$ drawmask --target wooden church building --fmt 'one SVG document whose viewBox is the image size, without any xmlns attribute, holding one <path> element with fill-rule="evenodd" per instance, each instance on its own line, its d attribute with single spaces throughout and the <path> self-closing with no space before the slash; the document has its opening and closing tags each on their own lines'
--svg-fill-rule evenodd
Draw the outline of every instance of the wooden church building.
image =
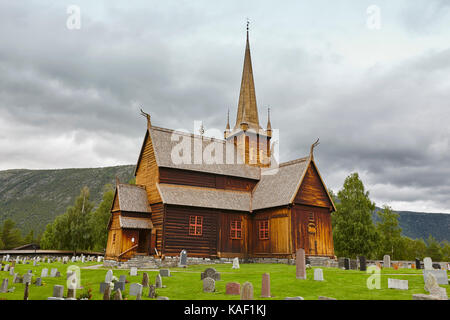
<svg viewBox="0 0 450 320">
<path fill-rule="evenodd" d="M 165 256 L 177 256 L 184 248 L 192 257 L 227 258 L 293 258 L 297 249 L 303 248 L 308 256 L 334 257 L 331 217 L 335 207 L 314 160 L 313 145 L 308 156 L 284 163 L 274 163 L 271 146 L 272 130 L 269 116 L 266 129 L 262 128 L 259 121 L 249 44 L 248 29 L 241 86 L 235 125 L 231 128 L 228 120 L 223 139 L 208 138 L 200 134 L 191 134 L 153 126 L 147 113 L 147 127 L 135 171 L 136 185 L 117 183 L 108 229 L 108 238 L 105 260 L 125 261 L 136 255 Z"/>
</svg>

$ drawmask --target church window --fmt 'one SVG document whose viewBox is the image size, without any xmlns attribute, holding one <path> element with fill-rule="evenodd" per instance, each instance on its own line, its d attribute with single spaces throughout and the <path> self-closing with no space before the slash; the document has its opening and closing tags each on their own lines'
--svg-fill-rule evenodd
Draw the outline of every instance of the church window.
<svg viewBox="0 0 450 320">
<path fill-rule="evenodd" d="M 242 239 L 242 229 L 241 220 L 233 220 L 231 221 L 230 230 L 230 238 L 233 239 Z"/>
<path fill-rule="evenodd" d="M 268 219 L 266 219 L 258 222 L 258 229 L 259 239 L 261 240 L 265 240 L 269 239 L 269 223 Z"/>
<path fill-rule="evenodd" d="M 190 216 L 189 219 L 189 235 L 200 236 L 202 235 L 202 231 L 203 217 L 201 216 Z"/>
</svg>

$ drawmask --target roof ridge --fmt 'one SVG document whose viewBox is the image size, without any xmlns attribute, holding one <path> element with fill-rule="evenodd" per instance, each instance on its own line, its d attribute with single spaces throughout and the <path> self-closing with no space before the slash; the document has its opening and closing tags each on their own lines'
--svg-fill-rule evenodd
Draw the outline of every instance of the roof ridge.
<svg viewBox="0 0 450 320">
<path fill-rule="evenodd" d="M 159 186 L 163 186 L 179 188 L 191 189 L 196 190 L 200 190 L 215 191 L 220 192 L 225 191 L 223 192 L 240 193 L 246 193 L 251 195 L 252 192 L 250 191 L 238 190 L 222 189 L 209 187 L 205 187 L 186 185 L 177 184 L 165 183 L 158 183 Z"/>
<path fill-rule="evenodd" d="M 307 161 L 309 158 L 309 156 L 307 156 L 305 157 L 296 159 L 285 162 L 280 163 L 279 166 L 280 167 L 287 166 L 298 163 Z"/>
<path fill-rule="evenodd" d="M 194 133 L 181 131 L 173 129 L 164 128 L 162 127 L 152 126 L 151 129 L 169 133 L 176 133 L 182 135 L 200 139 L 203 138 L 203 140 L 215 141 L 218 142 L 225 143 L 228 141 L 224 139 L 219 139 L 217 138 L 199 135 Z"/>
</svg>

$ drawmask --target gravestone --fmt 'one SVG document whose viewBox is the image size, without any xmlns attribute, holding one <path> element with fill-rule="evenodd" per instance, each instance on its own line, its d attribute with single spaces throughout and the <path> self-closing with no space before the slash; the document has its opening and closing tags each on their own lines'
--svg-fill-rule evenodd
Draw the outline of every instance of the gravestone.
<svg viewBox="0 0 450 320">
<path fill-rule="evenodd" d="M 33 266 L 36 266 L 37 263 L 35 259 L 33 262 Z"/>
<path fill-rule="evenodd" d="M 62 285 L 54 285 L 53 288 L 53 297 L 62 298 L 63 298 L 64 288 L 64 286 Z"/>
<path fill-rule="evenodd" d="M 4 293 L 8 292 L 8 285 L 9 279 L 7 278 L 5 279 L 3 279 L 2 284 L 0 289 L 0 293 Z"/>
<path fill-rule="evenodd" d="M 207 277 L 203 279 L 203 292 L 214 292 L 215 290 L 215 280 L 209 277 Z"/>
<path fill-rule="evenodd" d="M 23 283 L 31 283 L 32 281 L 32 274 L 28 273 L 24 275 L 23 278 Z"/>
<path fill-rule="evenodd" d="M 157 274 L 155 281 L 155 287 L 158 288 L 162 288 L 162 279 L 160 274 Z"/>
<path fill-rule="evenodd" d="M 413 300 L 443 300 L 438 296 L 422 294 L 413 294 Z"/>
<path fill-rule="evenodd" d="M 343 269 L 345 269 L 345 258 L 338 258 L 338 268 Z"/>
<path fill-rule="evenodd" d="M 110 287 L 110 283 L 102 282 L 100 284 L 100 293 L 103 294 L 107 287 Z"/>
<path fill-rule="evenodd" d="M 388 255 L 384 255 L 383 260 L 383 267 L 385 268 L 389 268 L 391 267 L 391 263 L 390 256 Z"/>
<path fill-rule="evenodd" d="M 364 256 L 359 256 L 360 271 L 365 271 L 367 270 L 366 257 Z"/>
<path fill-rule="evenodd" d="M 119 282 L 123 282 L 126 283 L 126 275 L 120 275 L 119 280 Z"/>
<path fill-rule="evenodd" d="M 110 283 L 112 280 L 113 276 L 113 272 L 112 270 L 108 270 L 105 277 L 105 281 L 103 282 L 108 283 Z"/>
<path fill-rule="evenodd" d="M 76 288 L 68 288 L 67 291 L 67 298 L 76 298 Z M 109 288 L 105 289 L 108 290 L 108 289 Z"/>
<path fill-rule="evenodd" d="M 15 273 L 13 279 L 13 283 L 23 283 L 23 278 L 17 273 Z"/>
<path fill-rule="evenodd" d="M 57 269 L 56 268 L 52 268 L 50 273 L 50 277 L 55 277 L 57 272 Z"/>
<path fill-rule="evenodd" d="M 240 267 L 239 262 L 239 258 L 237 257 L 233 259 L 233 264 L 232 269 L 239 269 Z"/>
<path fill-rule="evenodd" d="M 169 269 L 161 269 L 160 272 L 161 277 L 169 277 L 171 276 L 170 271 Z"/>
<path fill-rule="evenodd" d="M 169 300 L 169 298 L 165 296 L 159 296 L 155 299 L 158 300 Z"/>
<path fill-rule="evenodd" d="M 268 273 L 264 273 L 262 276 L 262 282 L 261 293 L 261 297 L 265 298 L 269 298 L 271 297 L 270 286 L 270 274 Z"/>
<path fill-rule="evenodd" d="M 117 291 L 115 290 L 119 289 L 122 291 L 120 292 L 125 292 L 125 284 L 126 284 L 125 282 L 117 281 L 115 282 L 114 283 L 114 289 L 112 290 Z"/>
<path fill-rule="evenodd" d="M 205 271 L 201 273 L 201 280 L 205 279 L 205 278 L 209 277 L 217 281 L 221 280 L 221 278 L 220 273 L 215 270 L 215 269 L 210 267 L 210 268 L 205 269 Z"/>
<path fill-rule="evenodd" d="M 253 285 L 249 282 L 245 282 L 242 287 L 241 293 L 240 300 L 253 300 Z"/>
<path fill-rule="evenodd" d="M 179 267 L 186 267 L 187 265 L 187 252 L 186 250 L 182 250 L 180 253 L 180 258 Z"/>
<path fill-rule="evenodd" d="M 149 298 L 153 298 L 153 300 L 156 296 L 156 294 L 155 285 L 149 285 L 149 292 L 148 296 Z"/>
<path fill-rule="evenodd" d="M 350 259 L 348 258 L 344 258 L 344 268 L 345 270 L 349 270 L 350 268 Z"/>
<path fill-rule="evenodd" d="M 388 279 L 388 288 L 393 289 L 408 290 L 408 280 L 393 279 L 389 278 Z"/>
<path fill-rule="evenodd" d="M 305 256 L 305 252 L 303 248 L 301 248 L 297 250 L 296 255 L 296 278 L 299 279 L 306 279 L 306 269 Z M 247 300 L 249 299 L 244 299 Z"/>
<path fill-rule="evenodd" d="M 6 272 L 9 271 L 10 265 L 8 264 L 6 264 L 4 268 L 5 273 Z"/>
<path fill-rule="evenodd" d="M 439 285 L 447 285 L 449 284 L 448 280 L 447 271 L 445 270 L 426 270 L 426 268 L 423 272 L 424 280 L 424 282 L 427 282 L 427 278 L 428 278 L 430 274 L 432 274 L 436 280 Z"/>
<path fill-rule="evenodd" d="M 28 300 L 29 292 L 29 287 L 30 283 L 28 282 L 25 283 L 24 294 L 24 300 Z"/>
<path fill-rule="evenodd" d="M 123 300 L 122 295 L 122 293 L 120 289 L 119 288 L 116 292 L 115 290 L 114 299 L 115 300 Z"/>
<path fill-rule="evenodd" d="M 319 295 L 318 300 L 338 300 L 336 298 L 321 296 L 320 297 Z"/>
<path fill-rule="evenodd" d="M 240 283 L 234 282 L 230 282 L 226 284 L 226 294 L 231 295 L 240 295 L 241 290 L 240 289 Z"/>
<path fill-rule="evenodd" d="M 351 259 L 350 262 L 350 268 L 351 270 L 355 270 L 359 269 L 357 267 L 357 260 L 355 259 Z"/>
<path fill-rule="evenodd" d="M 425 257 L 423 261 L 424 261 L 424 270 L 433 270 L 432 261 L 433 260 L 429 257 Z"/>
<path fill-rule="evenodd" d="M 15 267 L 11 267 L 11 269 L 9 271 L 9 275 L 14 275 L 14 273 Z"/>
<path fill-rule="evenodd" d="M 60 277 L 61 275 L 59 271 L 56 271 L 55 277 Z"/>
<path fill-rule="evenodd" d="M 149 285 L 149 278 L 147 273 L 145 272 L 143 273 L 142 286 L 144 287 L 148 287 Z"/>
<path fill-rule="evenodd" d="M 110 300 L 111 294 L 111 286 L 107 286 L 109 287 L 105 288 L 103 295 L 103 300 Z"/>
<path fill-rule="evenodd" d="M 137 296 L 142 295 L 143 286 L 141 284 L 137 283 L 133 283 L 130 285 L 129 294 L 131 296 Z"/>
<path fill-rule="evenodd" d="M 323 272 L 324 271 L 320 268 L 316 268 L 315 270 L 314 268 L 314 280 L 317 281 L 324 281 Z"/>
<path fill-rule="evenodd" d="M 432 265 L 433 269 L 440 270 L 441 269 L 441 265 L 437 263 L 433 263 Z"/>
<path fill-rule="evenodd" d="M 283 299 L 285 300 L 304 300 L 304 298 L 300 296 L 296 296 L 298 297 L 287 297 Z"/>
<path fill-rule="evenodd" d="M 40 277 L 36 278 L 36 280 L 35 285 L 38 286 L 42 286 L 42 279 Z"/>
<path fill-rule="evenodd" d="M 135 267 L 131 267 L 130 272 L 130 276 L 137 276 L 137 268 Z"/>
</svg>

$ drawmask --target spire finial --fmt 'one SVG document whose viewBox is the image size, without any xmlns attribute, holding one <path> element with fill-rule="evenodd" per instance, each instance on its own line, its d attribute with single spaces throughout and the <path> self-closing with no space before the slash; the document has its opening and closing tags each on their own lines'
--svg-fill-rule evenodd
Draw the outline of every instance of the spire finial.
<svg viewBox="0 0 450 320">
<path fill-rule="evenodd" d="M 311 146 L 310 152 L 310 156 L 313 160 L 313 151 L 316 146 L 319 145 L 319 138 L 318 138 L 315 143 L 314 142 Z"/>
<path fill-rule="evenodd" d="M 147 121 L 147 129 L 150 129 L 151 125 L 151 118 L 150 114 L 147 113 L 142 110 L 142 107 L 140 110 L 142 116 L 146 117 Z"/>
<path fill-rule="evenodd" d="M 230 110 L 228 107 L 227 116 L 227 122 L 226 129 L 229 130 L 230 130 L 229 118 Z"/>
<path fill-rule="evenodd" d="M 247 18 L 247 25 L 246 23 L 247 34 L 249 31 L 249 26 L 250 22 L 248 16 Z"/>
</svg>

